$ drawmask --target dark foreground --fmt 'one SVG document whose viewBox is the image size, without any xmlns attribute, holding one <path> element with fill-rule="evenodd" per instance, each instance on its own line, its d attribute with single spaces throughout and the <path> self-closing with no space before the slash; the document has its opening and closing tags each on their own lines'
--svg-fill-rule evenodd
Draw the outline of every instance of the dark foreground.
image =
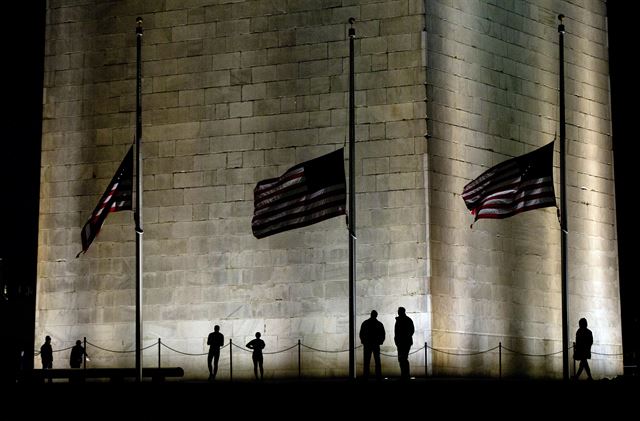
<svg viewBox="0 0 640 421">
<path fill-rule="evenodd" d="M 97 382 L 77 383 L 14 384 L 4 388 L 6 401 L 18 418 L 22 412 L 29 416 L 41 414 L 55 418 L 129 418 L 135 415 L 143 418 L 198 414 L 206 418 L 251 419 L 304 419 L 341 418 L 351 416 L 381 419 L 383 415 L 402 415 L 417 419 L 427 419 L 434 415 L 463 416 L 508 418 L 555 417 L 561 414 L 569 416 L 581 414 L 591 416 L 597 414 L 624 419 L 623 415 L 636 410 L 640 387 L 637 377 L 621 378 L 610 380 L 569 382 L 555 381 L 476 379 L 415 379 L 405 382 L 394 379 L 367 382 L 342 380 L 292 380 L 253 382 L 244 381 L 216 383 L 176 381 L 161 383 L 145 382 L 141 384 Z"/>
</svg>

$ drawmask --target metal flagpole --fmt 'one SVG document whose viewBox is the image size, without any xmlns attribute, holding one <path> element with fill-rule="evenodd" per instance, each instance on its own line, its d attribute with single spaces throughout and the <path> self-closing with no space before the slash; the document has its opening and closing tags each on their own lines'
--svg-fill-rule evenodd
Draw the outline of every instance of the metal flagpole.
<svg viewBox="0 0 640 421">
<path fill-rule="evenodd" d="M 558 15 L 559 22 L 558 30 L 559 36 L 559 112 L 560 126 L 559 130 L 560 148 L 560 186 L 561 218 L 560 222 L 561 228 L 561 284 L 562 306 L 562 317 L 563 379 L 568 381 L 569 375 L 568 352 L 568 342 L 567 289 L 568 270 L 567 259 L 567 239 L 568 235 L 567 216 L 566 181 L 565 150 L 566 135 L 565 122 L 565 95 L 564 72 L 564 38 L 565 28 L 562 22 L 564 15 Z"/>
<path fill-rule="evenodd" d="M 350 27 L 348 32 L 349 38 L 349 150 L 349 210 L 348 214 L 349 230 L 349 379 L 356 379 L 355 364 L 355 340 L 356 330 L 355 326 L 356 308 L 355 298 L 356 292 L 355 282 L 356 278 L 356 267 L 355 263 L 356 251 L 356 211 L 355 182 L 355 106 L 354 83 L 354 49 L 355 29 L 353 26 L 355 19 L 349 18 Z"/>
<path fill-rule="evenodd" d="M 142 199 L 143 185 L 142 156 L 141 152 L 142 130 L 141 86 L 141 46 L 143 33 L 142 22 L 142 17 L 136 18 L 137 60 L 136 91 L 136 134 L 135 138 L 136 164 L 136 179 L 137 183 L 136 194 L 136 204 L 134 216 L 135 220 L 136 244 L 136 382 L 142 382 L 142 347 L 143 329 L 142 310 L 143 304 L 142 300 L 143 262 L 142 238 L 143 234 Z"/>
</svg>

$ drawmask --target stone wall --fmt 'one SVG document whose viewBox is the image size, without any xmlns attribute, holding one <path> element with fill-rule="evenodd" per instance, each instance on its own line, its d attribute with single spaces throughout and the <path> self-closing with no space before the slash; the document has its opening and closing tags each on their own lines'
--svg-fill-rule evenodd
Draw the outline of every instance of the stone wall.
<svg viewBox="0 0 640 421">
<path fill-rule="evenodd" d="M 243 346 L 260 330 L 270 353 L 301 343 L 321 351 L 348 349 L 348 240 L 344 217 L 259 240 L 251 235 L 254 185 L 260 180 L 279 175 L 293 165 L 344 146 L 347 137 L 348 17 L 356 17 L 356 108 L 357 270 L 357 326 L 375 308 L 388 333 L 382 352 L 395 355 L 393 327 L 397 306 L 405 306 L 416 325 L 414 352 L 426 342 L 437 349 L 461 354 L 502 345 L 526 353 L 556 352 L 561 348 L 559 230 L 554 208 L 538 210 L 500 221 L 483 220 L 474 225 L 460 197 L 463 185 L 491 165 L 551 141 L 557 129 L 557 10 L 567 15 L 567 89 L 571 337 L 579 317 L 588 317 L 600 353 L 621 351 L 604 3 L 576 4 L 570 2 L 366 0 L 189 0 L 141 1 L 51 0 L 47 18 L 36 344 L 48 333 L 55 349 L 66 348 L 82 337 L 108 350 L 131 350 L 134 346 L 135 251 L 132 212 L 112 213 L 87 253 L 78 258 L 80 231 L 134 138 L 135 124 L 135 18 L 143 16 L 144 292 L 144 345 L 158 342 L 188 354 L 206 354 L 206 336 L 218 323 L 227 341 Z M 439 375 L 496 375 L 497 353 L 470 358 L 429 351 L 429 371 Z M 302 347 L 302 369 L 305 376 L 345 376 L 348 370 L 348 353 L 325 353 Z M 560 359 L 504 356 L 503 374 L 557 377 L 561 372 Z M 183 355 L 163 347 L 161 364 L 183 366 L 189 379 L 207 376 L 206 356 Z M 296 349 L 265 356 L 265 376 L 275 378 L 298 375 Z M 110 353 L 90 346 L 91 366 L 132 366 L 134 355 Z M 252 377 L 250 354 L 233 346 L 234 378 Z M 620 373 L 621 359 L 593 356 L 594 375 Z M 424 355 L 421 350 L 410 357 L 414 375 L 424 373 Z M 228 378 L 229 346 L 222 350 L 219 378 Z M 383 373 L 399 374 L 396 358 L 383 357 Z M 145 365 L 157 365 L 157 348 L 145 351 Z M 67 352 L 55 353 L 54 367 L 67 367 Z"/>
<path fill-rule="evenodd" d="M 524 213 L 505 220 L 481 220 L 469 228 L 473 221 L 459 195 L 465 184 L 491 166 L 553 141 L 559 130 L 558 95 L 558 13 L 566 14 L 565 57 L 566 94 L 569 297 L 568 315 L 570 343 L 574 340 L 579 318 L 586 317 L 595 336 L 594 352 L 621 353 L 619 300 L 607 52 L 605 2 L 509 1 L 427 1 L 428 62 L 427 67 L 429 131 L 428 153 L 429 165 L 431 288 L 433 308 L 433 340 L 436 347 L 459 353 L 469 353 L 502 345 L 516 352 L 532 354 L 550 354 L 562 350 L 560 229 L 555 207 Z M 436 373 L 497 375 L 497 351 L 467 358 L 438 353 L 433 356 Z M 562 356 L 528 357 L 503 351 L 503 373 L 558 377 L 562 375 Z M 622 357 L 594 355 L 592 365 L 597 376 L 611 376 L 622 372 Z M 559 198 L 559 148 L 556 144 L 554 179 L 556 194 Z"/>
<path fill-rule="evenodd" d="M 260 330 L 270 352 L 285 349 L 298 342 L 321 350 L 345 350 L 348 346 L 348 239 L 344 217 L 256 241 L 250 232 L 254 186 L 259 180 L 280 175 L 290 166 L 344 146 L 347 134 L 348 51 L 347 18 L 356 17 L 357 185 L 358 198 L 357 301 L 358 325 L 376 308 L 389 333 L 384 352 L 395 353 L 392 331 L 397 306 L 404 305 L 417 325 L 416 343 L 421 344 L 428 330 L 423 159 L 426 109 L 421 37 L 424 20 L 421 1 L 376 2 L 339 0 L 177 1 L 51 1 L 48 11 L 39 267 L 38 338 L 49 333 L 58 349 L 83 336 L 104 348 L 122 350 L 134 347 L 135 254 L 132 212 L 112 213 L 88 253 L 77 259 L 81 229 L 133 139 L 135 127 L 135 17 L 144 17 L 143 57 L 144 251 L 144 345 L 161 340 L 172 348 L 194 354 L 207 352 L 206 336 L 217 323 L 226 339 L 243 346 Z M 348 368 L 348 353 L 319 353 L 303 347 L 303 370 L 309 376 L 346 375 Z M 294 350 L 264 358 L 267 377 L 297 376 L 297 354 Z M 206 358 L 176 354 L 164 348 L 163 364 L 184 366 L 188 377 L 206 377 Z M 133 357 L 88 348 L 93 365 L 132 365 Z M 234 348 L 234 377 L 250 376 L 250 354 Z M 394 358 L 385 359 L 385 372 L 399 371 Z M 156 350 L 145 352 L 145 364 L 156 365 Z M 221 378 L 227 376 L 227 347 L 221 359 Z M 424 364 L 420 353 L 415 362 Z"/>
</svg>

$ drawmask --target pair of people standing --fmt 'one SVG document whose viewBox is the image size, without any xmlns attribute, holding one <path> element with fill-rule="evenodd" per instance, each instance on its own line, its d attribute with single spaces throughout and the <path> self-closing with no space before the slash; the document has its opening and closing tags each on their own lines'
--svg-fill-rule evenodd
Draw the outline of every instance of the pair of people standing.
<svg viewBox="0 0 640 421">
<path fill-rule="evenodd" d="M 363 378 L 368 379 L 370 371 L 370 363 L 372 354 L 374 358 L 376 380 L 381 380 L 380 345 L 384 344 L 385 336 L 385 332 L 383 324 L 377 320 L 378 314 L 376 310 L 372 310 L 370 317 L 362 323 L 359 335 L 361 342 L 363 345 L 364 357 Z M 406 309 L 403 307 L 399 307 L 394 328 L 394 341 L 396 345 L 398 354 L 398 359 L 401 371 L 401 380 L 408 380 L 410 377 L 410 368 L 408 357 L 411 346 L 413 343 L 412 337 L 415 331 L 413 321 L 406 314 Z"/>
<path fill-rule="evenodd" d="M 214 332 L 211 332 L 208 337 L 207 344 L 210 346 L 208 356 L 209 381 L 215 380 L 218 369 L 218 363 L 220 355 L 220 349 L 224 344 L 224 335 L 220 331 L 220 327 L 217 325 L 214 326 Z M 260 339 L 261 335 L 260 332 L 256 332 L 255 339 L 251 340 L 246 346 L 248 348 L 253 350 L 252 357 L 254 368 L 254 374 L 256 379 L 263 379 L 264 372 L 263 367 L 263 356 L 262 351 L 265 347 L 264 340 Z M 260 373 L 260 377 L 258 377 L 258 368 Z"/>
<path fill-rule="evenodd" d="M 70 359 L 70 368 L 80 368 L 83 362 L 84 357 L 88 358 L 85 348 L 82 345 L 82 341 L 77 340 L 75 346 L 71 348 Z M 45 338 L 45 342 L 40 349 L 40 353 L 43 369 L 52 369 L 53 359 L 53 352 L 51 344 L 51 338 L 48 334 Z"/>
</svg>

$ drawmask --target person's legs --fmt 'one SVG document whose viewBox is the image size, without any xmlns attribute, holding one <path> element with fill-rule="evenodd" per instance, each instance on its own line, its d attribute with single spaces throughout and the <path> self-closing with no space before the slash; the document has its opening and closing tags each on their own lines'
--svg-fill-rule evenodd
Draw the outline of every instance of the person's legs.
<svg viewBox="0 0 640 421">
<path fill-rule="evenodd" d="M 260 380 L 263 380 L 263 373 L 264 375 L 263 366 L 263 359 L 264 358 L 260 357 L 259 362 L 260 376 Z"/>
<path fill-rule="evenodd" d="M 258 359 L 256 358 L 253 359 L 254 369 L 254 374 L 257 381 L 258 379 Z"/>
<path fill-rule="evenodd" d="M 381 370 L 380 349 L 378 347 L 377 349 L 373 351 L 376 379 L 381 381 L 382 377 Z"/>
<path fill-rule="evenodd" d="M 584 361 L 586 360 L 580 360 L 579 366 L 578 370 L 575 375 L 575 379 L 578 379 L 582 372 L 584 367 Z"/>
<path fill-rule="evenodd" d="M 592 380 L 592 378 L 590 369 L 587 359 L 583 360 L 584 364 L 584 368 L 588 377 L 587 378 L 588 380 Z"/>
<path fill-rule="evenodd" d="M 409 347 L 402 346 L 398 346 L 398 359 L 401 371 L 401 379 L 407 379 L 410 377 L 409 370 L 409 364 L 408 359 Z"/>
<path fill-rule="evenodd" d="M 364 347 L 363 356 L 363 377 L 364 379 L 368 379 L 370 371 L 370 364 L 372 349 L 368 347 Z"/>
<path fill-rule="evenodd" d="M 214 358 L 213 363 L 214 361 L 213 370 L 213 377 L 215 380 L 216 374 L 217 376 L 219 358 L 220 356 L 220 352 L 218 349 L 214 354 Z"/>
<path fill-rule="evenodd" d="M 213 353 L 211 352 L 209 352 L 207 359 L 208 369 L 211 377 L 212 373 L 212 365 Z"/>
</svg>

